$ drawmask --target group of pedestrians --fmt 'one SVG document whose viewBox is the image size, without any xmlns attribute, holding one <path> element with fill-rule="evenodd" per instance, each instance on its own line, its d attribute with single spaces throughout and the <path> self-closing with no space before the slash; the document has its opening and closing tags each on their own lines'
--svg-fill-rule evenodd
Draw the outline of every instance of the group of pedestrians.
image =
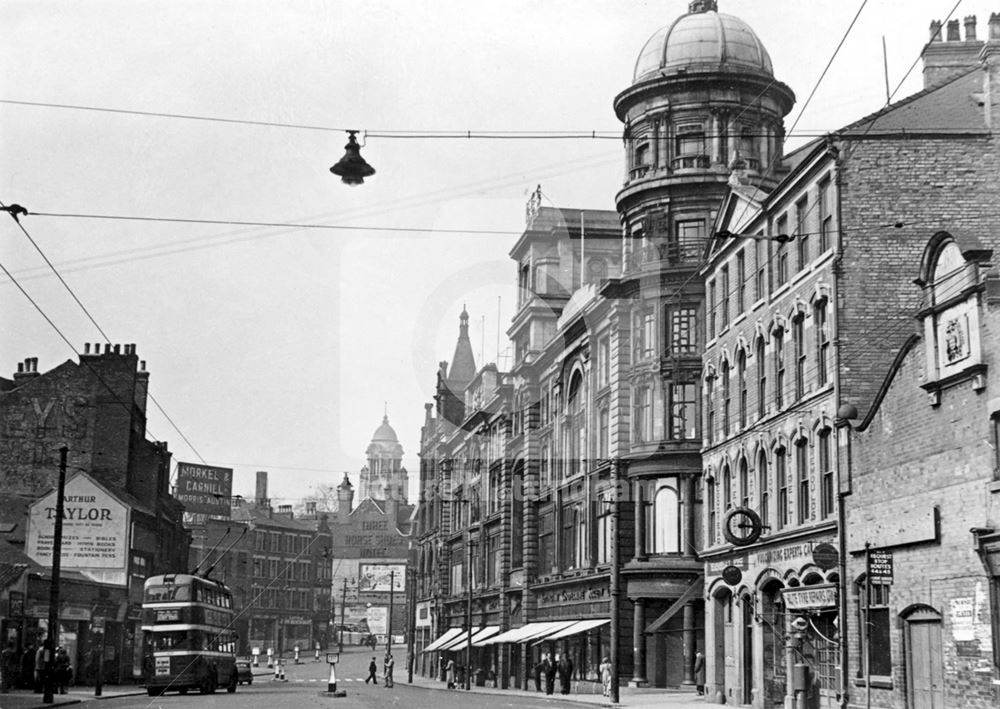
<svg viewBox="0 0 1000 709">
<path fill-rule="evenodd" d="M 50 659 L 49 655 L 51 643 L 47 640 L 36 649 L 30 642 L 19 657 L 13 642 L 9 641 L 0 653 L 0 693 L 6 693 L 16 687 L 31 689 L 36 693 L 43 693 L 45 683 L 51 678 L 59 694 L 65 694 L 72 681 L 73 672 L 69 655 L 65 647 L 58 646 Z"/>
<path fill-rule="evenodd" d="M 394 659 L 391 652 L 387 651 L 383 660 L 383 679 L 385 688 L 392 688 L 394 685 L 393 673 L 394 669 Z M 370 681 L 377 686 L 378 683 L 377 678 L 378 666 L 375 655 L 373 656 L 369 665 L 369 674 L 365 681 L 366 685 Z"/>
<path fill-rule="evenodd" d="M 556 654 L 554 659 L 550 653 L 544 653 L 539 662 L 533 666 L 535 690 L 541 692 L 543 679 L 544 681 L 546 695 L 553 695 L 555 686 L 555 680 L 558 675 L 560 683 L 560 694 L 570 694 L 574 665 L 568 654 Z"/>
</svg>

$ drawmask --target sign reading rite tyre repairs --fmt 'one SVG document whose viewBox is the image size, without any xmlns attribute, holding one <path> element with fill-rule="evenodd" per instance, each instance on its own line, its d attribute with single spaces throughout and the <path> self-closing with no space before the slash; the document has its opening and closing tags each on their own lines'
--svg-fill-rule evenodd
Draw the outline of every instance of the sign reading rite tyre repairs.
<svg viewBox="0 0 1000 709">
<path fill-rule="evenodd" d="M 227 517 L 231 516 L 230 503 L 232 492 L 233 469 L 227 468 L 178 462 L 178 467 L 175 497 L 183 504 L 187 513 L 201 513 Z"/>
</svg>

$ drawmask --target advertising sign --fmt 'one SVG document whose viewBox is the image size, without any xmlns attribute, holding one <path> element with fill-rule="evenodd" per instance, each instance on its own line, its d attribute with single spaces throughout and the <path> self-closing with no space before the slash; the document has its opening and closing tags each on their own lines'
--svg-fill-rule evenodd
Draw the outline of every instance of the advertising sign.
<svg viewBox="0 0 1000 709">
<path fill-rule="evenodd" d="M 65 486 L 61 554 L 61 568 L 77 570 L 98 569 L 126 570 L 130 509 L 85 474 L 79 474 L 68 480 Z M 53 491 L 30 505 L 26 544 L 26 552 L 35 562 L 48 566 L 52 563 L 53 541 L 57 493 Z"/>
<path fill-rule="evenodd" d="M 231 515 L 230 504 L 232 493 L 233 469 L 225 468 L 189 463 L 178 462 L 178 467 L 175 498 L 184 504 L 186 512 L 207 514 L 227 517 Z"/>
<path fill-rule="evenodd" d="M 878 583 L 891 584 L 893 580 L 893 561 L 892 552 L 884 550 L 872 550 L 870 554 L 869 569 L 871 581 Z"/>
<path fill-rule="evenodd" d="M 400 593 L 405 591 L 405 564 L 368 564 L 360 563 L 359 592 L 389 592 L 391 583 L 391 587 L 394 593 Z"/>
<path fill-rule="evenodd" d="M 387 607 L 381 606 L 371 606 L 366 609 L 366 617 L 370 634 L 383 635 L 387 632 Z"/>
<path fill-rule="evenodd" d="M 782 590 L 782 597 L 788 609 L 795 610 L 833 608 L 837 607 L 837 588 L 833 584 L 820 586 L 809 586 L 794 588 L 786 588 Z"/>
</svg>

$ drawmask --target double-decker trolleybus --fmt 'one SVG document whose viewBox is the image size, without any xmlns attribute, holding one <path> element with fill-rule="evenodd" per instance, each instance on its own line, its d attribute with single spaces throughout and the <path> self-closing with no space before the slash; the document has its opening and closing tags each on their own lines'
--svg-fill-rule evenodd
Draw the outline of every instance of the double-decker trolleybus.
<svg viewBox="0 0 1000 709">
<path fill-rule="evenodd" d="M 148 577 L 144 583 L 142 626 L 144 638 L 144 654 L 143 671 L 148 694 L 152 697 L 174 689 L 183 694 L 194 688 L 205 694 L 213 693 L 217 687 L 225 687 L 228 692 L 236 692 L 238 681 L 235 661 L 236 635 L 231 625 L 235 615 L 231 590 L 219 581 L 196 575 L 179 573 Z"/>
</svg>

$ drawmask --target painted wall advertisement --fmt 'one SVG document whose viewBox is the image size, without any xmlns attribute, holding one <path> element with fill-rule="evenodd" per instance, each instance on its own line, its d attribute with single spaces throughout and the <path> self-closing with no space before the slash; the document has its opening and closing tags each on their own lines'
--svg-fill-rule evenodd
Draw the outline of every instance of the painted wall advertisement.
<svg viewBox="0 0 1000 709">
<path fill-rule="evenodd" d="M 67 481 L 64 494 L 61 564 L 64 569 L 73 569 L 108 582 L 125 584 L 130 509 L 92 479 L 84 474 L 78 474 Z M 56 490 L 30 505 L 26 545 L 26 552 L 35 562 L 49 566 L 52 562 L 52 558 L 56 509 Z"/>
<path fill-rule="evenodd" d="M 232 492 L 233 470 L 228 468 L 178 462 L 175 498 L 184 504 L 185 512 L 209 514 L 215 516 L 229 517 Z"/>
<path fill-rule="evenodd" d="M 362 563 L 360 566 L 358 590 L 363 593 L 376 592 L 390 592 L 390 586 L 394 593 L 400 593 L 405 591 L 405 564 L 370 564 Z"/>
</svg>

